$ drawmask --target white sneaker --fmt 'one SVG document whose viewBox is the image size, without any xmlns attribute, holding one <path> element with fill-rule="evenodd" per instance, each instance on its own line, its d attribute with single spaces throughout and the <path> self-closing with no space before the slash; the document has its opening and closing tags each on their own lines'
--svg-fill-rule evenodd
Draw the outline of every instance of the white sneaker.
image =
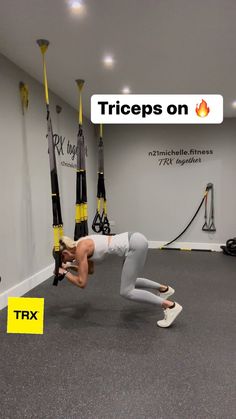
<svg viewBox="0 0 236 419">
<path fill-rule="evenodd" d="M 165 300 L 166 300 L 172 295 L 175 293 L 175 290 L 171 287 L 169 285 L 167 291 L 163 292 L 159 292 L 159 296 Z"/>
<path fill-rule="evenodd" d="M 181 305 L 176 302 L 175 303 L 175 307 L 171 308 L 164 309 L 164 319 L 157 322 L 157 324 L 160 328 L 161 327 L 165 328 L 170 326 L 176 318 L 181 312 L 183 308 Z"/>
</svg>

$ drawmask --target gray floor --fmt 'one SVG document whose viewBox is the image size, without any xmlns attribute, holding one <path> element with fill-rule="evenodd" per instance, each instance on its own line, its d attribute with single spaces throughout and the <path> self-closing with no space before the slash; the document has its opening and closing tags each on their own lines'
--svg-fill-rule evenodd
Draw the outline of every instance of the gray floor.
<svg viewBox="0 0 236 419">
<path fill-rule="evenodd" d="M 184 311 L 173 326 L 167 330 L 156 327 L 156 321 L 162 317 L 161 311 L 154 307 L 130 302 L 119 297 L 119 279 L 121 264 L 120 259 L 110 259 L 98 268 L 87 289 L 81 290 L 63 281 L 57 288 L 51 286 L 51 279 L 27 294 L 35 297 L 45 297 L 45 335 L 6 335 L 6 309 L 0 313 L 0 388 L 0 418 L 53 418 L 116 419 L 172 418 L 185 419 L 236 418 L 236 273 L 236 259 L 216 253 L 149 251 L 145 275 L 151 279 L 170 284 L 176 289 L 175 299 L 184 305 Z"/>
</svg>

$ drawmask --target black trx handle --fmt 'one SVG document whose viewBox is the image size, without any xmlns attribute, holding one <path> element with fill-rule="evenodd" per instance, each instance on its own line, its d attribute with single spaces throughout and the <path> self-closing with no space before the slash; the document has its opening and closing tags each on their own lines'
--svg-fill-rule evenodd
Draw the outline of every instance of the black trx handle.
<svg viewBox="0 0 236 419">
<path fill-rule="evenodd" d="M 205 200 L 205 204 L 204 219 L 204 224 L 202 228 L 203 231 L 207 231 L 208 227 L 207 218 L 207 196 L 206 194 Z"/>
<path fill-rule="evenodd" d="M 103 204 L 104 206 L 101 218 L 101 230 L 103 235 L 107 235 L 111 233 L 110 224 L 107 215 L 106 210 L 107 206 L 106 199 L 106 194 L 105 187 L 104 174 L 102 177 L 101 188 L 101 190 L 103 198 Z"/>
<path fill-rule="evenodd" d="M 216 230 L 216 228 L 214 222 L 214 192 L 213 185 L 214 184 L 210 183 L 207 185 L 207 189 L 208 193 L 206 196 L 205 203 L 204 223 L 204 224 L 202 228 L 203 231 L 211 232 L 215 232 Z M 208 197 L 210 193 L 210 195 L 211 201 L 210 206 L 209 221 L 208 218 L 207 213 L 208 201 Z"/>
<path fill-rule="evenodd" d="M 213 185 L 212 183 L 211 196 L 211 205 L 210 216 L 209 227 L 209 231 L 215 232 L 216 230 L 216 228 L 214 222 L 214 190 Z"/>
<path fill-rule="evenodd" d="M 100 233 L 102 230 L 102 220 L 100 215 L 98 211 L 96 211 L 95 217 L 94 217 L 92 225 L 92 230 L 97 233 Z"/>
<path fill-rule="evenodd" d="M 110 228 L 110 224 L 108 219 L 104 212 L 103 211 L 102 218 L 102 231 L 103 235 L 107 235 L 110 234 L 111 230 Z"/>
<path fill-rule="evenodd" d="M 54 256 L 55 260 L 55 269 L 54 274 L 53 285 L 56 286 L 58 285 L 58 281 L 60 281 L 64 278 L 65 274 L 61 275 L 59 272 L 59 268 L 62 266 L 61 253 L 62 252 L 55 252 Z"/>
</svg>

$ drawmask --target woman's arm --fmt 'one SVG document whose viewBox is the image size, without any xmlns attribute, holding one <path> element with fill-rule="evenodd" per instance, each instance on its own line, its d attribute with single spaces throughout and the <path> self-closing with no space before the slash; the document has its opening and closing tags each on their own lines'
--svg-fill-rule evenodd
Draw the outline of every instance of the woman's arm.
<svg viewBox="0 0 236 419">
<path fill-rule="evenodd" d="M 76 260 L 78 264 L 78 269 L 77 274 L 73 274 L 69 272 L 66 273 L 65 276 L 70 282 L 77 286 L 81 288 L 85 288 L 87 284 L 88 278 L 88 270 L 89 272 L 88 264 L 88 260 L 89 248 L 85 240 L 78 245 L 78 246 L 76 250 Z"/>
<path fill-rule="evenodd" d="M 62 264 L 62 268 L 64 268 L 66 270 L 73 270 L 77 272 L 78 270 L 79 272 L 79 267 L 78 265 L 70 264 Z M 88 274 L 90 274 L 90 275 L 94 273 L 94 262 L 89 259 L 88 260 Z"/>
<path fill-rule="evenodd" d="M 77 265 L 70 264 L 72 265 L 68 266 L 67 266 L 64 268 L 70 272 L 70 270 L 72 270 L 76 272 L 80 271 L 79 270 L 79 266 Z M 62 267 L 64 267 L 63 265 Z"/>
<path fill-rule="evenodd" d="M 60 267 L 59 272 L 61 275 L 65 275 L 66 279 L 73 284 L 79 287 L 83 288 L 80 284 L 79 280 L 77 275 L 72 274 L 66 270 L 62 268 L 61 269 Z"/>
</svg>

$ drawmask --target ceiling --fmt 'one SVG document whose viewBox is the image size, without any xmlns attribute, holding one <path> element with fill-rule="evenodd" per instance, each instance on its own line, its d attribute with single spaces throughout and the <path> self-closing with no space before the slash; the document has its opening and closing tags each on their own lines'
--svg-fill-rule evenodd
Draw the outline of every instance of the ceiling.
<svg viewBox="0 0 236 419">
<path fill-rule="evenodd" d="M 97 93 L 121 93 L 122 87 L 129 85 L 132 93 L 217 93 L 223 95 L 225 116 L 232 117 L 236 116 L 236 111 L 231 104 L 236 98 L 236 0 L 85 0 L 86 12 L 81 16 L 73 14 L 68 6 L 67 0 L 2 0 L 0 19 L 0 52 L 38 80 L 42 82 L 42 65 L 40 51 L 35 41 L 39 38 L 46 38 L 51 42 L 46 56 L 49 88 L 74 107 L 77 107 L 77 88 L 74 80 L 83 77 L 86 81 L 84 91 L 85 113 L 90 117 L 90 95 Z M 116 62 L 112 69 L 105 68 L 101 60 L 105 53 L 113 54 Z"/>
</svg>

